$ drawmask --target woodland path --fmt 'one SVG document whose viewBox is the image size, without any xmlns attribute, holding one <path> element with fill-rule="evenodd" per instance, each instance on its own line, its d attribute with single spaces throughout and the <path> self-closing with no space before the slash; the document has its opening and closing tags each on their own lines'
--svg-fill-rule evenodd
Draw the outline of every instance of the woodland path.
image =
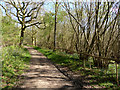
<svg viewBox="0 0 120 90">
<path fill-rule="evenodd" d="M 65 76 L 52 64 L 50 60 L 46 59 L 48 58 L 46 57 L 42 54 L 40 53 L 36 50 L 31 47 L 29 47 L 25 46 L 25 49 L 26 47 L 29 51 L 31 55 L 30 65 L 30 69 L 25 73 L 24 73 L 23 77 L 24 75 L 25 79 L 21 85 L 20 84 L 19 88 L 60 88 L 58 89 L 67 88 L 72 88 L 75 86 L 71 83 L 73 82 L 71 81 Z"/>
</svg>

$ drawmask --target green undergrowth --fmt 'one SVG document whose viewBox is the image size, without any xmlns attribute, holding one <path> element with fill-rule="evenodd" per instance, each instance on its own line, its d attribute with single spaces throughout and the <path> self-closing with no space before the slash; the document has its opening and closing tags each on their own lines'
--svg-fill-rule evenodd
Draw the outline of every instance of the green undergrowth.
<svg viewBox="0 0 120 90">
<path fill-rule="evenodd" d="M 11 46 L 7 47 L 3 47 L 2 50 L 2 88 L 5 89 L 10 88 L 16 85 L 16 82 L 19 81 L 20 75 L 25 71 L 23 70 L 28 69 L 29 65 L 29 61 L 31 56 L 29 53 L 29 52 L 26 48 Z"/>
<path fill-rule="evenodd" d="M 115 75 L 113 74 L 108 74 L 107 75 L 106 70 L 103 70 L 96 68 L 89 69 L 89 63 L 87 64 L 85 69 L 82 67 L 83 63 L 82 65 L 82 61 L 79 61 L 78 56 L 77 54 L 71 54 L 73 55 L 69 54 L 64 53 L 66 52 L 61 52 L 57 51 L 53 52 L 53 50 L 47 49 L 42 49 L 38 47 L 35 47 L 33 48 L 44 54 L 48 59 L 57 64 L 69 67 L 72 71 L 80 71 L 81 76 L 82 76 L 88 79 L 89 80 L 89 84 L 94 87 L 96 85 L 97 85 L 108 88 L 118 88 L 118 86 L 116 84 Z"/>
<path fill-rule="evenodd" d="M 76 54 L 71 55 L 64 53 L 66 52 L 61 52 L 57 51 L 53 52 L 53 50 L 46 49 L 42 49 L 38 47 L 34 47 L 34 49 L 35 49 L 42 53 L 46 56 L 48 56 L 46 57 L 54 62 L 54 63 L 65 66 L 69 66 L 73 69 L 71 70 L 80 70 L 81 68 L 77 66 L 80 65 L 79 58 L 78 60 L 78 55 Z"/>
</svg>

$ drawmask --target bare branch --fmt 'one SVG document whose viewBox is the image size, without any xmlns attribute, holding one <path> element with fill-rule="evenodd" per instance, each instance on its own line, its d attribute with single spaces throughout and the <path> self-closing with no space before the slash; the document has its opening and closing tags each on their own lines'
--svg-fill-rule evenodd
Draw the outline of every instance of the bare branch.
<svg viewBox="0 0 120 90">
<path fill-rule="evenodd" d="M 33 23 L 29 25 L 24 26 L 27 27 L 25 28 L 32 26 L 39 24 L 43 24 L 39 22 L 35 22 L 37 23 Z"/>
</svg>

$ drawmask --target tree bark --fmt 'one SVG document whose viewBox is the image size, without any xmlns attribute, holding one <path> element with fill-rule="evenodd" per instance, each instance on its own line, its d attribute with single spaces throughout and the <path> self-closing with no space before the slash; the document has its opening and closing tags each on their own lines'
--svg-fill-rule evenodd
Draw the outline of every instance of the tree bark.
<svg viewBox="0 0 120 90">
<path fill-rule="evenodd" d="M 58 0 L 56 0 L 55 9 L 55 20 L 54 33 L 54 46 L 53 51 L 57 50 L 56 49 L 56 31 L 57 19 L 57 14 L 58 4 Z"/>
<path fill-rule="evenodd" d="M 21 30 L 20 41 L 19 45 L 20 47 L 23 43 L 24 34 L 25 28 L 22 28 Z"/>
<path fill-rule="evenodd" d="M 120 59 L 120 6 L 119 4 L 118 15 L 118 59 Z"/>
<path fill-rule="evenodd" d="M 32 45 L 34 45 L 34 42 L 33 44 L 34 40 L 33 35 L 32 36 Z"/>
<path fill-rule="evenodd" d="M 35 46 L 37 46 L 36 37 L 34 38 L 35 42 Z"/>
</svg>

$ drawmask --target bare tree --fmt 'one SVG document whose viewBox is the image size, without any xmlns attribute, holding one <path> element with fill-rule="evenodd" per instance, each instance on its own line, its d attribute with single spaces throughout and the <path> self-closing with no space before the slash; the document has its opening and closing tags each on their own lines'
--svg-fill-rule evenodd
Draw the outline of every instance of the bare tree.
<svg viewBox="0 0 120 90">
<path fill-rule="evenodd" d="M 17 20 L 16 20 L 21 26 L 21 30 L 20 41 L 19 45 L 21 46 L 23 42 L 24 34 L 26 28 L 28 27 L 35 26 L 39 27 L 38 25 L 43 23 L 35 20 L 37 19 L 37 18 L 42 5 L 45 3 L 43 2 L 24 2 L 26 1 L 22 2 L 24 1 L 21 2 L 17 0 L 18 1 L 10 0 L 6 1 L 6 0 L 1 1 L 4 2 L 6 6 L 3 6 L 1 3 L 0 5 L 5 11 L 7 16 L 12 17 L 14 16 Z"/>
<path fill-rule="evenodd" d="M 55 19 L 54 32 L 54 49 L 53 49 L 55 52 L 56 44 L 56 28 L 57 22 L 57 18 L 58 6 L 58 0 L 56 0 L 55 7 Z"/>
<path fill-rule="evenodd" d="M 111 16 L 111 10 L 114 3 L 110 2 L 103 2 L 105 3 L 98 2 L 92 3 L 86 4 L 88 3 L 82 3 L 82 5 L 78 5 L 81 3 L 79 2 L 72 3 L 68 2 L 64 2 L 63 8 L 67 11 L 70 19 L 71 25 L 76 34 L 76 50 L 79 55 L 80 59 L 82 59 L 81 57 L 81 53 L 84 57 L 83 58 L 83 59 L 87 59 L 89 58 L 84 58 L 92 55 L 99 57 L 106 57 L 110 58 L 111 57 L 110 55 L 112 51 L 113 45 L 117 42 L 114 37 L 118 38 L 119 35 L 117 34 L 115 29 L 116 27 L 116 20 L 118 16 L 119 15 L 114 15 L 114 18 L 108 19 L 113 16 Z M 96 65 L 95 63 L 95 66 L 102 68 L 104 65 L 108 65 L 108 60 L 104 60 L 100 58 L 96 58 L 94 61 L 98 64 Z M 88 23 L 84 23 L 85 20 Z M 85 9 L 83 12 L 82 8 Z M 115 53 L 114 51 L 114 55 L 115 55 Z M 74 8 L 75 5 L 75 10 Z M 86 13 L 85 11 L 86 9 Z M 115 50 L 116 48 L 114 50 L 115 52 Z M 70 4 L 72 5 L 69 5 Z M 84 18 L 85 17 L 87 18 Z"/>
</svg>

